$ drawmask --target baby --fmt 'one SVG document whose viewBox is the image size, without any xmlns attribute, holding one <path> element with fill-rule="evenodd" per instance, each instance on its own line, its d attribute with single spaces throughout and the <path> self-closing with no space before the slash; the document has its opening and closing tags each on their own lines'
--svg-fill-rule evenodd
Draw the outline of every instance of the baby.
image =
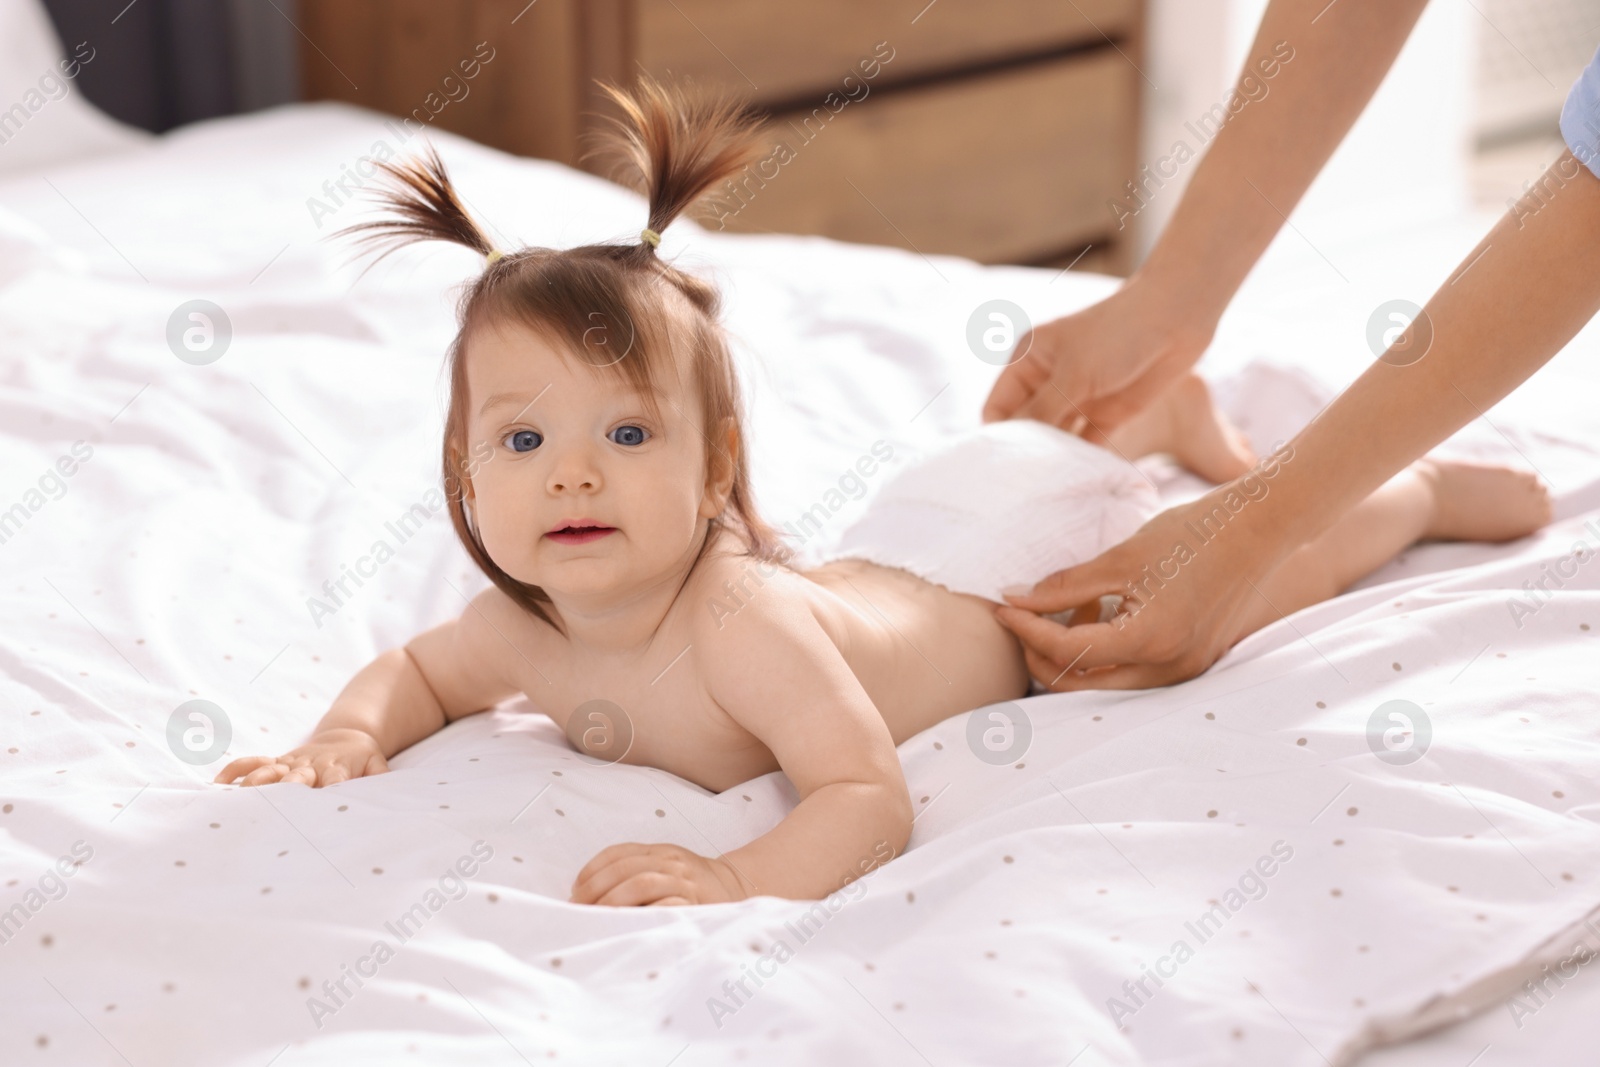
<svg viewBox="0 0 1600 1067">
<path fill-rule="evenodd" d="M 661 230 L 752 158 L 752 126 L 732 104 L 692 101 L 647 80 L 631 92 L 611 91 L 625 117 L 616 138 L 650 203 L 640 242 L 498 252 L 463 208 L 437 155 L 391 171 L 390 218 L 357 227 L 375 241 L 450 240 L 485 254 L 488 266 L 462 296 L 442 454 L 451 515 L 462 544 L 493 583 L 461 615 L 372 661 L 341 691 L 307 743 L 283 756 L 234 759 L 217 782 L 328 784 L 387 771 L 387 759 L 458 719 L 524 694 L 592 758 L 659 767 L 716 792 L 781 769 L 800 801 L 772 831 L 722 856 L 702 856 L 674 844 L 622 843 L 603 849 L 575 876 L 573 902 L 624 906 L 717 903 L 759 895 L 819 899 L 904 850 L 914 813 L 895 747 L 947 717 L 1027 695 L 1031 678 L 1018 642 L 994 617 L 1003 586 L 1032 582 L 1127 535 L 1158 508 L 1155 496 L 1126 459 L 1161 451 L 1214 480 L 1245 475 L 1252 457 L 1212 407 L 1204 383 L 1189 377 L 1110 438 L 1110 452 L 1038 422 L 988 425 L 892 478 L 832 561 L 803 573 L 783 565 L 787 554 L 752 502 L 739 389 L 712 286 L 656 257 Z M 1261 604 L 1233 639 L 1338 592 L 1419 538 L 1511 539 L 1546 522 L 1549 502 L 1536 479 L 1507 470 L 1422 461 L 1387 484 L 1261 584 Z M 1249 477 L 1270 478 L 1293 453 L 1280 448 Z"/>
</svg>

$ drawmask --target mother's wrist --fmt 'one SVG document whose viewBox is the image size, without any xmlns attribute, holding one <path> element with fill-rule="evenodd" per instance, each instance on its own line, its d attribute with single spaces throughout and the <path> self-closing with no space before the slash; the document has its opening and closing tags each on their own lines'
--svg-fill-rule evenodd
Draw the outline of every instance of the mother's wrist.
<svg viewBox="0 0 1600 1067">
<path fill-rule="evenodd" d="M 1293 446 L 1281 443 L 1264 453 L 1250 470 L 1231 481 L 1220 485 L 1196 502 L 1201 532 L 1218 531 L 1225 526 L 1242 565 L 1259 576 L 1267 573 L 1306 540 L 1297 529 L 1303 516 L 1293 497 L 1297 482 L 1290 470 L 1294 461 Z"/>
<path fill-rule="evenodd" d="M 1123 287 L 1125 296 L 1136 301 L 1160 330 L 1178 337 L 1193 338 L 1203 347 L 1213 336 L 1232 295 L 1232 290 L 1218 286 L 1190 264 L 1173 263 L 1160 257 L 1159 249 L 1133 273 Z"/>
</svg>

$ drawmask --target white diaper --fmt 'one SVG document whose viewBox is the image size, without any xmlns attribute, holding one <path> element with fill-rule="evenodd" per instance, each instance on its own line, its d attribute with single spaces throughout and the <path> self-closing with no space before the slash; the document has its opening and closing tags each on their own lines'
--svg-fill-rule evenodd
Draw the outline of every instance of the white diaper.
<svg viewBox="0 0 1600 1067">
<path fill-rule="evenodd" d="M 954 591 L 1000 601 L 1003 587 L 1032 584 L 1057 570 L 1090 560 L 1133 533 L 1160 509 L 1157 490 L 1128 460 L 1064 431 L 1030 419 L 992 423 L 961 436 L 896 475 L 883 486 L 861 518 L 845 531 L 830 559 L 860 559 L 905 570 Z"/>
</svg>

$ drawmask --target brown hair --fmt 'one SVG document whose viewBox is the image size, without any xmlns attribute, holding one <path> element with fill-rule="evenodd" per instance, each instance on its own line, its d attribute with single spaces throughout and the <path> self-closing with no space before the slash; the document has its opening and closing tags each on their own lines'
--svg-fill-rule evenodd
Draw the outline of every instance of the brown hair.
<svg viewBox="0 0 1600 1067">
<path fill-rule="evenodd" d="M 554 627 L 545 592 L 506 573 L 491 559 L 467 514 L 463 481 L 474 469 L 467 457 L 467 383 L 464 359 L 472 333 L 487 325 L 512 321 L 544 334 L 561 352 L 621 375 L 651 403 L 656 374 L 673 373 L 675 352 L 686 357 L 696 379 L 710 466 L 719 452 L 732 469 L 731 490 L 723 514 L 711 522 L 701 555 L 719 522 L 727 525 L 754 558 L 780 561 L 787 554 L 775 531 L 757 514 L 750 488 L 739 382 L 719 319 L 720 297 L 714 286 L 659 259 L 649 239 L 706 196 L 712 186 L 741 171 L 755 157 L 754 122 L 732 101 L 693 97 L 644 77 L 632 91 L 602 86 L 621 110 L 599 147 L 621 161 L 621 178 L 649 197 L 648 233 L 637 242 L 593 244 L 563 250 L 527 247 L 500 254 L 464 208 L 437 153 L 430 146 L 420 160 L 378 164 L 393 180 L 378 193 L 390 216 L 344 229 L 381 250 L 374 263 L 404 245 L 428 239 L 463 244 L 491 259 L 481 275 L 468 285 L 458 304 L 458 332 L 449 349 L 450 399 L 442 450 L 446 495 L 454 528 L 473 561 L 515 602 Z M 732 427 L 729 451 L 715 441 L 725 424 Z"/>
</svg>

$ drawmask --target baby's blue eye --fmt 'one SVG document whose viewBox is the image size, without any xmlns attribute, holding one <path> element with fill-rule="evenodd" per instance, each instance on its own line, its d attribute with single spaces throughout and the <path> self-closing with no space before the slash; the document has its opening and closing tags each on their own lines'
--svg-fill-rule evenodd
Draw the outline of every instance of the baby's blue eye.
<svg viewBox="0 0 1600 1067">
<path fill-rule="evenodd" d="M 514 451 L 524 453 L 532 451 L 541 445 L 543 439 L 541 435 L 534 431 L 528 430 L 521 430 L 509 434 L 504 443 Z"/>
<path fill-rule="evenodd" d="M 624 425 L 613 430 L 608 437 L 615 443 L 627 446 L 636 446 L 642 444 L 649 436 L 648 432 L 641 427 L 634 425 Z"/>
</svg>

